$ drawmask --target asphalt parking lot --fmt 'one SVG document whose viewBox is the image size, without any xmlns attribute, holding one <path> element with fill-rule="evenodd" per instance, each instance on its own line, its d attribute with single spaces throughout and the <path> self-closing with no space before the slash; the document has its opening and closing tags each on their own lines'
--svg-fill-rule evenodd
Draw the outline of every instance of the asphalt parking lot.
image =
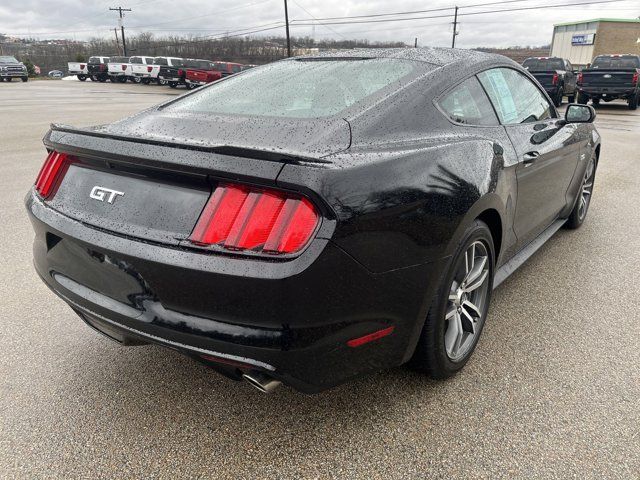
<svg viewBox="0 0 640 480">
<path fill-rule="evenodd" d="M 597 124 L 603 137 L 602 156 L 587 224 L 577 231 L 561 231 L 495 292 L 489 317 L 476 353 L 463 372 L 447 382 L 434 382 L 404 368 L 371 375 L 316 396 L 305 396 L 285 387 L 267 396 L 242 383 L 233 382 L 172 351 L 155 346 L 123 348 L 92 331 L 38 279 L 31 265 L 32 231 L 22 202 L 32 184 L 46 155 L 41 140 L 51 121 L 82 126 L 110 122 L 183 92 L 165 87 L 52 81 L 0 84 L 0 270 L 4 279 L 0 284 L 0 478 L 169 478 L 192 477 L 237 478 L 640 478 L 640 167 L 640 110 L 631 113 L 622 102 L 600 107 Z"/>
</svg>

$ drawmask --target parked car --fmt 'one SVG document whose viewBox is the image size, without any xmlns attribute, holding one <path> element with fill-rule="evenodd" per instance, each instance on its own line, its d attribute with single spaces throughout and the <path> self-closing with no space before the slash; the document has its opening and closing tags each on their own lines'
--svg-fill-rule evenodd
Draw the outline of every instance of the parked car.
<svg viewBox="0 0 640 480">
<path fill-rule="evenodd" d="M 151 75 L 153 68 L 154 57 L 140 56 L 135 56 L 130 58 L 130 62 L 132 65 L 132 76 L 134 82 L 137 83 L 149 84 L 151 81 Z"/>
<path fill-rule="evenodd" d="M 80 81 L 85 81 L 89 77 L 87 67 L 87 62 L 68 62 L 68 74 L 72 76 L 72 75 L 76 75 Z"/>
<path fill-rule="evenodd" d="M 242 71 L 242 65 L 237 63 L 227 62 L 221 62 L 217 61 L 219 62 L 214 62 L 214 68 L 221 72 L 222 76 L 225 77 L 233 74 Z"/>
<path fill-rule="evenodd" d="M 577 92 L 576 79 L 576 75 L 569 60 L 557 57 L 532 57 L 527 59 L 523 62 L 523 66 L 535 77 L 552 99 L 556 108 L 562 104 L 563 96 L 567 95 L 569 103 L 573 103 Z"/>
<path fill-rule="evenodd" d="M 185 75 L 185 82 L 188 88 L 192 89 L 212 82 L 218 80 L 223 77 L 222 72 L 221 73 L 213 62 L 200 62 L 201 66 L 198 68 L 188 68 Z"/>
<path fill-rule="evenodd" d="M 132 78 L 132 65 L 130 62 L 130 57 L 114 56 L 115 57 L 110 57 L 108 67 L 108 72 L 110 80 L 115 83 L 116 82 L 125 83 L 127 80 Z"/>
<path fill-rule="evenodd" d="M 109 57 L 103 56 L 93 56 L 89 58 L 87 64 L 87 68 L 88 74 L 92 81 L 106 82 L 109 78 L 108 69 Z"/>
<path fill-rule="evenodd" d="M 181 84 L 186 85 L 186 74 L 188 69 L 209 69 L 212 62 L 208 60 L 198 59 L 182 59 L 182 61 L 174 61 L 172 65 L 168 66 L 161 66 L 159 73 L 159 79 L 166 81 L 170 88 L 175 88 Z"/>
<path fill-rule="evenodd" d="M 53 78 L 61 78 L 65 75 L 64 74 L 62 71 L 58 70 L 53 70 L 49 72 L 48 73 L 48 77 Z"/>
<path fill-rule="evenodd" d="M 640 101 L 640 84 L 639 80 L 640 70 L 640 55 L 600 55 L 595 57 L 589 68 L 583 70 L 578 75 L 577 81 L 579 93 L 578 102 L 584 104 L 591 100 L 594 106 L 598 106 L 601 101 L 607 102 L 622 98 L 627 101 L 630 110 L 636 110 Z"/>
<path fill-rule="evenodd" d="M 439 379 L 456 374 L 469 360 L 486 321 L 492 290 L 539 248 L 559 227 L 580 228 L 588 213 L 600 150 L 600 137 L 592 122 L 596 113 L 591 106 L 570 104 L 563 119 L 533 76 L 506 57 L 467 50 L 426 48 L 422 49 L 362 49 L 286 59 L 234 76 L 109 125 L 84 129 L 54 124 L 43 140 L 49 154 L 25 202 L 35 232 L 34 265 L 42 280 L 90 326 L 123 344 L 156 343 L 183 352 L 236 379 L 243 378 L 262 391 L 271 391 L 281 382 L 307 393 L 322 391 L 364 373 L 407 363 Z"/>
<path fill-rule="evenodd" d="M 28 76 L 27 67 L 13 56 L 0 56 L 0 80 L 2 81 L 11 82 L 15 78 L 20 78 L 24 82 L 28 82 Z"/>
<path fill-rule="evenodd" d="M 183 58 L 173 57 L 155 57 L 153 62 L 152 69 L 150 73 L 151 79 L 156 81 L 160 85 L 165 85 L 169 82 L 160 76 L 160 71 L 163 66 L 169 67 L 176 66 L 181 66 L 183 62 Z"/>
</svg>

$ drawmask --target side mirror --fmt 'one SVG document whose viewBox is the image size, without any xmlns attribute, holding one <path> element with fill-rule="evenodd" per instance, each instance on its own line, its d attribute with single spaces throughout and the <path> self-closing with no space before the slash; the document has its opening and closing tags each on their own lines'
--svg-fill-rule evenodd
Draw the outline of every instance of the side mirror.
<svg viewBox="0 0 640 480">
<path fill-rule="evenodd" d="M 568 104 L 565 114 L 565 121 L 568 123 L 593 123 L 596 117 L 596 113 L 593 107 L 591 106 L 580 104 Z"/>
</svg>

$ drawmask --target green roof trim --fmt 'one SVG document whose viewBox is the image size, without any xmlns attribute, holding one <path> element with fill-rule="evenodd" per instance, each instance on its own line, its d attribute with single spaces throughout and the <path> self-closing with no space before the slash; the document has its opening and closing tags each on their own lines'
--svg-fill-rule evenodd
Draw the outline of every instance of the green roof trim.
<svg viewBox="0 0 640 480">
<path fill-rule="evenodd" d="M 595 22 L 609 22 L 632 23 L 640 23 L 640 19 L 627 19 L 605 18 L 599 18 L 595 19 L 569 22 L 554 24 L 554 27 L 559 26 L 575 25 L 588 23 Z"/>
</svg>

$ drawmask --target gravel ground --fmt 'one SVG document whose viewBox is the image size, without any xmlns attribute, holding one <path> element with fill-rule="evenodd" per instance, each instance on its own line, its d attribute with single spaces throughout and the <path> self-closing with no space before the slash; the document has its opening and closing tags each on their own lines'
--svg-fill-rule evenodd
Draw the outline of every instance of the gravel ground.
<svg viewBox="0 0 640 480">
<path fill-rule="evenodd" d="M 41 141 L 49 122 L 88 125 L 112 121 L 179 93 L 164 87 L 66 82 L 0 83 L 0 190 L 1 220 L 0 269 L 5 279 L 0 286 L 0 476 L 7 478 L 123 478 L 127 477 L 304 478 L 640 478 L 640 298 L 638 294 L 640 254 L 640 112 L 629 112 L 622 103 L 600 107 L 597 123 L 603 138 L 602 158 L 588 220 L 579 231 L 561 231 L 495 292 L 489 318 L 475 355 L 462 374 L 446 382 L 434 382 L 403 368 L 372 375 L 316 396 L 304 396 L 284 387 L 268 397 L 241 383 L 232 382 L 170 350 L 155 346 L 123 348 L 94 333 L 40 282 L 31 265 L 32 232 L 22 202 L 45 156 Z"/>
</svg>

